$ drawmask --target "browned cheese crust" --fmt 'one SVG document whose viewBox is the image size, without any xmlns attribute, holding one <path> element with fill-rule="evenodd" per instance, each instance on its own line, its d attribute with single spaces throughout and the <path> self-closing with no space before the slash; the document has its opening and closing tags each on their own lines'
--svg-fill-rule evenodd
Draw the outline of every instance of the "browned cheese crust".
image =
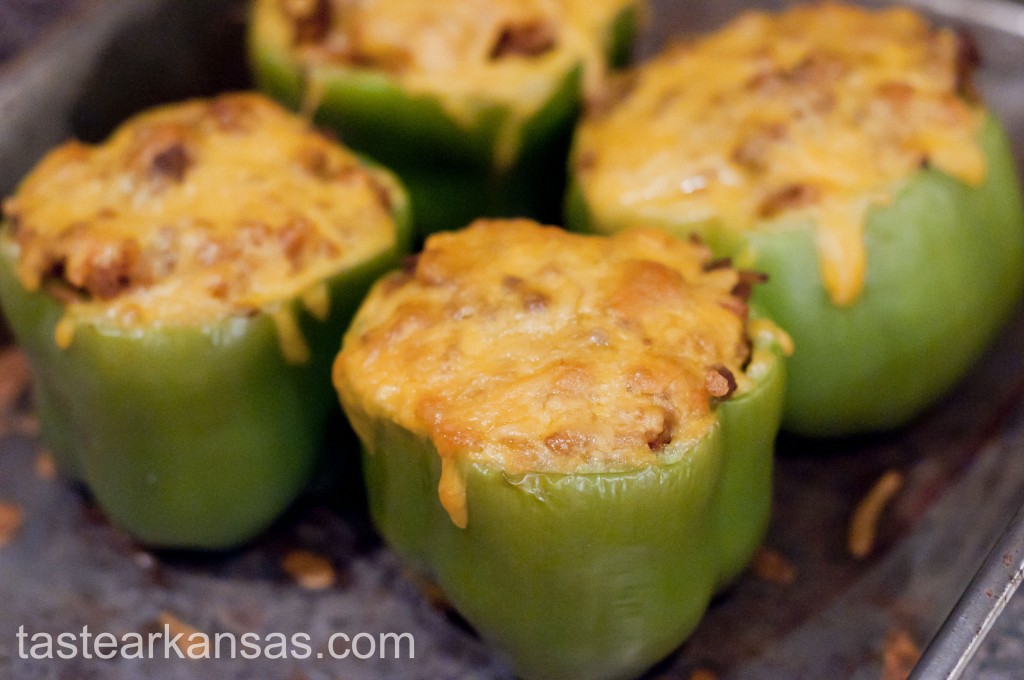
<svg viewBox="0 0 1024 680">
<path fill-rule="evenodd" d="M 531 471 L 570 472 L 629 470 L 649 466 L 703 437 L 715 424 L 715 404 L 750 386 L 743 369 L 749 357 L 746 296 L 755 277 L 713 259 L 705 246 L 682 242 L 655 231 L 627 231 L 611 237 L 584 236 L 522 220 L 479 221 L 462 232 L 435 235 L 428 240 L 424 252 L 405 269 L 379 282 L 355 319 L 335 365 L 335 384 L 351 412 L 357 431 L 367 419 L 385 418 L 431 440 L 445 460 L 466 457 L 515 473 Z"/>
<path fill-rule="evenodd" d="M 584 91 L 594 97 L 606 86 L 606 50 L 614 21 L 623 10 L 641 4 L 639 0 L 261 0 L 255 10 L 260 43 L 276 45 L 309 67 L 336 66 L 384 74 L 408 90 L 436 98 L 453 118 L 471 124 L 481 112 L 481 103 L 507 106 L 515 120 L 527 119 L 549 100 L 570 70 L 579 65 L 583 68 Z M 319 94 L 316 71 L 309 71 L 307 105 L 315 108 Z M 513 147 L 517 140 L 509 139 L 504 142 Z"/>
<path fill-rule="evenodd" d="M 715 34 L 675 46 L 637 70 L 634 79 L 617 88 L 617 98 L 592 110 L 577 139 L 576 172 L 590 206 L 607 224 L 620 225 L 639 215 L 649 223 L 676 225 L 714 223 L 731 230 L 782 228 L 800 221 L 813 223 L 823 282 L 834 303 L 854 303 L 863 288 L 867 266 L 863 227 L 869 207 L 889 203 L 899 187 L 923 167 L 934 167 L 970 185 L 980 185 L 986 174 L 986 162 L 977 139 L 984 112 L 974 100 L 968 74 L 977 58 L 969 42 L 948 30 L 934 30 L 920 17 L 904 7 L 875 12 L 836 3 L 797 6 L 777 15 L 758 12 L 744 13 Z"/>
<path fill-rule="evenodd" d="M 44 288 L 65 302 L 69 314 L 129 326 L 152 322 L 201 323 L 249 313 L 308 292 L 320 281 L 395 246 L 397 235 L 390 209 L 394 188 L 383 175 L 365 168 L 356 157 L 316 132 L 304 121 L 258 95 L 234 94 L 160 108 L 131 119 L 99 146 L 70 142 L 47 155 L 3 207 L 18 251 L 18 275 L 27 290 Z"/>
</svg>

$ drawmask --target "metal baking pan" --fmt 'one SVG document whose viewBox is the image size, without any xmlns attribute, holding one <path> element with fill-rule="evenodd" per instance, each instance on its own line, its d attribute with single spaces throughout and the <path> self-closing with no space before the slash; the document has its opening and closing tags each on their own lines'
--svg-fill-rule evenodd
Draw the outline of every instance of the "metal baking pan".
<svg viewBox="0 0 1024 680">
<path fill-rule="evenodd" d="M 85 494 L 41 470 L 29 399 L 23 390 L 4 399 L 0 445 L 0 503 L 16 503 L 24 512 L 23 526 L 0 551 L 0 678 L 195 678 L 368 679 L 507 678 L 511 675 L 464 623 L 423 596 L 373 531 L 356 483 L 312 493 L 254 545 L 225 555 L 146 552 L 106 523 Z M 910 426 L 885 435 L 827 441 L 779 439 L 775 510 L 766 545 L 793 566 L 791 583 L 750 572 L 714 603 L 693 637 L 645 678 L 687 680 L 699 669 L 720 678 L 880 678 L 893 670 L 894 639 L 913 652 L 931 640 L 1024 496 L 1024 315 L 1021 309 L 980 363 L 948 398 Z M 97 140 L 127 115 L 155 103 L 248 86 L 241 47 L 245 10 L 239 0 L 122 0 L 118 2 L 10 0 L 0 8 L 0 188 L 4 195 L 46 149 L 70 135 Z M 307 659 L 22 659 L 16 633 L 106 631 L 116 635 L 149 631 L 167 614 L 203 632 L 308 633 L 313 651 Z M 1024 166 L 1024 7 L 995 0 L 914 0 L 936 20 L 972 31 L 985 59 L 977 84 L 1010 130 L 1018 160 Z M 712 29 L 748 5 L 730 0 L 700 3 L 657 1 L 640 49 L 648 53 L 669 38 Z M 846 550 L 846 529 L 853 508 L 875 481 L 887 470 L 901 471 L 906 483 L 881 518 L 876 549 L 867 559 L 853 559 Z M 316 658 L 334 632 L 410 632 L 415 638 L 415 659 Z M 1024 665 L 1024 623 L 1004 616 L 967 672 L 971 678 L 1014 677 Z M 337 576 L 334 587 L 313 592 L 294 584 L 281 567 L 282 556 L 301 547 L 329 557 Z M 13 354 L 1 354 L 0 395 L 15 378 Z"/>
</svg>

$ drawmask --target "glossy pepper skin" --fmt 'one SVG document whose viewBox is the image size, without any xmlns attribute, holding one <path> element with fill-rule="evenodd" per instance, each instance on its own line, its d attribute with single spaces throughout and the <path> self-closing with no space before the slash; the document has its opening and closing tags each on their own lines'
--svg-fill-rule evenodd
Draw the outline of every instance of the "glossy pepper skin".
<svg viewBox="0 0 1024 680">
<path fill-rule="evenodd" d="M 865 226 L 867 273 L 863 294 L 852 304 L 841 308 L 831 302 L 822 283 L 811 223 L 795 221 L 768 231 L 755 229 L 737 234 L 717 223 L 647 223 L 683 238 L 696 232 L 721 256 L 732 256 L 737 265 L 768 273 L 769 282 L 756 288 L 752 299 L 793 337 L 795 351 L 787 361 L 787 391 L 783 428 L 803 435 L 830 436 L 889 429 L 908 422 L 952 388 L 978 358 L 1012 312 L 1024 286 L 1024 203 L 1008 140 L 998 122 L 988 116 L 978 138 L 987 162 L 987 178 L 981 186 L 970 187 L 933 168 L 919 171 L 898 190 L 890 204 L 870 209 Z M 621 228 L 592 213 L 579 184 L 572 183 L 566 203 L 568 225 L 576 230 L 608 232 Z M 639 217 L 630 226 L 646 223 Z"/>
<path fill-rule="evenodd" d="M 286 362 L 274 323 L 266 313 L 231 317 L 199 326 L 154 325 L 129 328 L 95 322 L 76 322 L 72 343 L 64 350 L 55 343 L 55 329 L 64 314 L 63 305 L 44 291 L 27 292 L 16 275 L 17 250 L 6 224 L 0 232 L 0 303 L 15 336 L 34 368 L 34 393 L 45 440 L 64 474 L 85 484 L 112 521 L 149 546 L 165 548 L 224 549 L 242 544 L 264 530 L 306 487 L 317 463 L 328 417 L 337 411 L 328 376 L 343 331 L 366 291 L 378 276 L 397 265 L 409 245 L 410 221 L 404 196 L 394 183 L 394 215 L 398 230 L 396 246 L 357 266 L 338 273 L 327 281 L 331 305 L 323 320 L 309 313 L 298 298 L 281 303 L 295 314 L 310 351 L 307 362 Z"/>
<path fill-rule="evenodd" d="M 763 536 L 769 518 L 773 443 L 781 412 L 784 376 L 778 348 L 768 336 L 754 339 L 755 353 L 747 373 L 754 381 L 753 388 L 717 405 L 718 422 L 699 442 L 670 442 L 663 465 L 627 472 L 587 474 L 534 473 L 511 475 L 486 465 L 461 461 L 465 469 L 469 521 L 466 529 L 457 528 L 437 497 L 442 460 L 431 442 L 398 425 L 347 409 L 364 446 L 364 470 L 372 516 L 386 543 L 437 583 L 464 617 L 508 659 L 518 676 L 528 679 L 577 679 L 605 680 L 634 677 L 676 648 L 695 628 L 712 596 L 740 573 Z"/>
<path fill-rule="evenodd" d="M 565 185 L 564 169 L 573 127 L 581 105 L 582 68 L 578 66 L 566 72 L 546 103 L 517 127 L 518 147 L 512 158 L 502 158 L 502 137 L 514 115 L 508 107 L 494 102 L 479 101 L 472 124 L 457 120 L 432 96 L 409 92 L 382 72 L 327 64 L 310 71 L 288 49 L 268 37 L 274 16 L 264 8 L 275 0 L 257 0 L 253 6 L 248 42 L 250 63 L 260 89 L 293 109 L 302 109 L 308 87 L 317 88 L 316 121 L 338 132 L 346 145 L 386 165 L 400 176 L 410 195 L 420 235 L 459 228 L 480 216 L 528 216 L 557 220 Z M 620 66 L 628 60 L 640 10 L 634 5 L 623 10 L 615 20 L 609 34 L 607 50 L 609 65 Z"/>
</svg>

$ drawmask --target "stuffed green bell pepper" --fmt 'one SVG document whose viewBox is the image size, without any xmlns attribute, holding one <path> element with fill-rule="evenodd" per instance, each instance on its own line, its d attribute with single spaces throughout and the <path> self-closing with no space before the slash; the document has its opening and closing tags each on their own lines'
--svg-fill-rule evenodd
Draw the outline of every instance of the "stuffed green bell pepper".
<svg viewBox="0 0 1024 680">
<path fill-rule="evenodd" d="M 558 216 L 568 144 L 582 96 L 595 97 L 603 90 L 609 65 L 622 62 L 628 54 L 641 0 L 403 0 L 283 2 L 279 0 L 254 0 L 250 32 L 250 60 L 262 89 L 292 106 L 315 113 L 317 120 L 337 130 L 347 144 L 396 170 L 409 190 L 417 223 L 423 232 L 457 228 L 482 215 L 538 215 L 553 219 Z"/>
<path fill-rule="evenodd" d="M 6 219 L 0 232 L 0 303 L 13 332 L 31 361 L 44 437 L 64 474 L 84 483 L 113 522 L 151 546 L 213 549 L 239 545 L 268 526 L 308 484 L 319 456 L 325 426 L 337 407 L 330 380 L 330 365 L 351 315 L 377 276 L 397 265 L 408 246 L 410 228 L 403 191 L 388 172 L 371 167 L 262 95 L 238 94 L 159 108 L 131 119 L 98 147 L 71 142 L 48 154 L 4 204 Z"/>
<path fill-rule="evenodd" d="M 676 648 L 696 626 L 712 596 L 740 573 L 763 536 L 769 518 L 773 443 L 780 417 L 783 388 L 781 352 L 789 338 L 766 319 L 749 320 L 746 299 L 755 278 L 714 261 L 706 248 L 653 231 L 625 232 L 610 238 L 578 235 L 524 220 L 478 222 L 463 231 L 431 236 L 415 264 L 378 282 L 355 317 L 334 367 L 334 381 L 344 408 L 364 446 L 364 469 L 372 517 L 387 543 L 441 588 L 456 608 L 526 679 L 632 678 Z"/>
<path fill-rule="evenodd" d="M 670 49 L 637 69 L 622 99 L 583 121 L 574 143 L 567 221 L 575 228 L 607 233 L 642 224 L 683 237 L 697 233 L 721 255 L 770 275 L 753 299 L 794 338 L 783 427 L 806 435 L 835 435 L 887 429 L 907 422 L 951 388 L 983 351 L 1019 300 L 1024 278 L 1024 208 L 1010 149 L 1000 125 L 976 98 L 969 77 L 976 58 L 970 42 L 948 30 L 935 30 L 908 9 L 873 12 L 831 3 L 792 8 L 781 14 L 745 13 L 716 34 Z"/>
</svg>

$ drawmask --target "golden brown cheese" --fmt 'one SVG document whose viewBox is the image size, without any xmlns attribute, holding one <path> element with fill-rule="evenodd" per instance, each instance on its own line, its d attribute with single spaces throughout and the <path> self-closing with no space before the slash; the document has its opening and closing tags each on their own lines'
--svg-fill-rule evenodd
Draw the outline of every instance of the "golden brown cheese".
<svg viewBox="0 0 1024 680">
<path fill-rule="evenodd" d="M 315 132 L 303 121 L 258 95 L 237 94 L 161 108 L 130 120 L 98 147 L 71 142 L 53 151 L 30 174 L 4 206 L 19 250 L 18 275 L 28 290 L 44 287 L 67 302 L 67 321 L 58 327 L 58 342 L 64 347 L 72 341 L 73 319 L 104 319 L 123 326 L 152 323 L 199 324 L 263 309 L 277 316 L 286 356 L 301 361 L 305 350 L 301 337 L 285 338 L 295 319 L 286 319 L 281 303 L 299 295 L 310 312 L 323 316 L 330 304 L 322 280 L 394 247 L 397 235 L 390 204 L 394 188 L 382 174 L 365 169 L 354 155 Z"/>
<path fill-rule="evenodd" d="M 537 111 L 551 96 L 567 71 L 582 62 L 588 91 L 597 92 L 604 79 L 604 52 L 613 20 L 624 8 L 638 4 L 638 0 L 268 0 L 257 7 L 257 12 L 277 15 L 274 21 L 260 16 L 255 23 L 265 32 L 261 39 L 280 45 L 293 44 L 306 64 L 337 64 L 385 72 L 410 90 L 438 97 L 454 117 L 472 124 L 481 102 L 499 102 L 526 117 Z"/>
<path fill-rule="evenodd" d="M 949 30 L 934 30 L 907 8 L 872 12 L 838 4 L 799 6 L 777 15 L 753 12 L 741 16 L 714 35 L 672 49 L 639 69 L 628 93 L 605 112 L 594 115 L 581 127 L 575 167 L 593 211 L 615 224 L 639 214 L 661 223 L 699 223 L 717 219 L 732 229 L 767 229 L 795 218 L 814 220 L 823 282 L 833 301 L 840 306 L 854 302 L 862 290 L 866 268 L 863 227 L 868 208 L 889 202 L 897 188 L 922 167 L 932 166 L 970 185 L 980 185 L 986 174 L 985 159 L 976 140 L 984 114 L 964 96 L 967 47 Z"/>
<path fill-rule="evenodd" d="M 457 525 L 465 510 L 456 460 L 483 462 L 511 473 L 619 471 L 646 467 L 704 436 L 715 423 L 714 404 L 750 386 L 743 369 L 751 350 L 746 332 L 748 276 L 711 259 L 708 249 L 653 231 L 626 231 L 612 237 L 582 236 L 523 220 L 480 221 L 463 231 L 432 236 L 414 264 L 377 284 L 352 324 L 334 368 L 334 381 L 358 431 L 371 419 L 386 419 L 432 441 L 443 459 L 440 494 Z"/>
</svg>

